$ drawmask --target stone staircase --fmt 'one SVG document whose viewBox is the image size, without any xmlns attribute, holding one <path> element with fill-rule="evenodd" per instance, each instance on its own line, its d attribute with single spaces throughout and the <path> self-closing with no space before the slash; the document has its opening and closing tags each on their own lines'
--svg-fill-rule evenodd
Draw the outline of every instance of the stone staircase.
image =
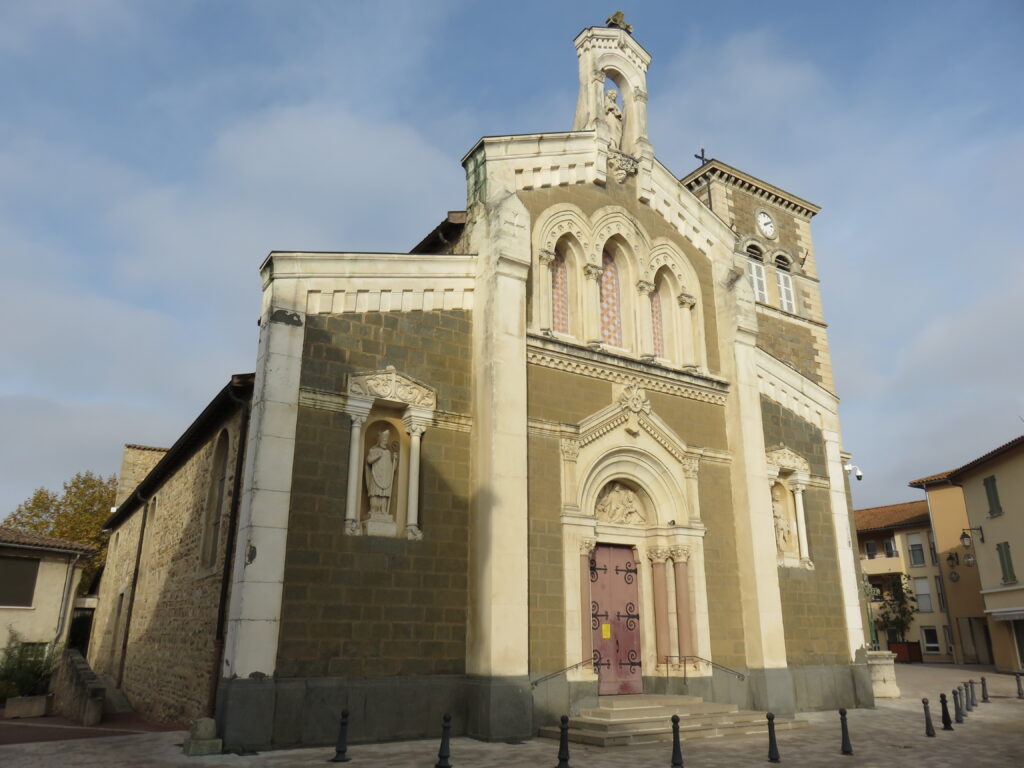
<svg viewBox="0 0 1024 768">
<path fill-rule="evenodd" d="M 132 712 L 133 708 L 124 693 L 118 688 L 114 679 L 107 675 L 99 675 L 98 678 L 104 684 L 106 688 L 103 710 L 104 714 L 116 714 L 128 712 Z"/>
<path fill-rule="evenodd" d="M 740 711 L 736 705 L 707 702 L 698 697 L 670 695 L 640 695 L 600 696 L 597 708 L 583 708 L 579 715 L 570 719 L 569 741 L 605 747 L 640 744 L 672 740 L 672 714 L 680 715 L 680 740 L 729 737 L 768 733 L 765 712 Z M 806 727 L 806 722 L 776 717 L 775 723 L 777 731 Z M 540 728 L 539 736 L 558 739 L 560 735 L 559 726 Z"/>
</svg>

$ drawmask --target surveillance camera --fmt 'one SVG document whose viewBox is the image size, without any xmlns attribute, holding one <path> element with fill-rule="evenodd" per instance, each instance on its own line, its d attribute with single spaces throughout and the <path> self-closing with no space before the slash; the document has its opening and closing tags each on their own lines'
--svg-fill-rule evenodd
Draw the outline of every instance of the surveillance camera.
<svg viewBox="0 0 1024 768">
<path fill-rule="evenodd" d="M 855 473 L 855 478 L 859 481 L 863 479 L 863 472 L 858 468 Z"/>
</svg>

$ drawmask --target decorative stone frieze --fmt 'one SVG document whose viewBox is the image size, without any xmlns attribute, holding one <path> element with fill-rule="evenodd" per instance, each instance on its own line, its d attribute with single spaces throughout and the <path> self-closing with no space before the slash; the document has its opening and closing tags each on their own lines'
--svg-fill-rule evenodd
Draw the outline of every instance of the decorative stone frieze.
<svg viewBox="0 0 1024 768">
<path fill-rule="evenodd" d="M 350 396 L 366 397 L 385 400 L 402 404 L 420 406 L 432 409 L 436 407 L 436 394 L 432 389 L 408 377 L 398 374 L 393 365 L 383 370 L 359 374 L 351 374 L 348 378 L 346 393 Z"/>
</svg>

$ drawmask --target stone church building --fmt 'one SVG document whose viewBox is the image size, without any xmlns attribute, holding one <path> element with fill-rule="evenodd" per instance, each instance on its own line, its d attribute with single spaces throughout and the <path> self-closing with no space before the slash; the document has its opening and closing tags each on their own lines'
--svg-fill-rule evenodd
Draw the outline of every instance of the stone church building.
<svg viewBox="0 0 1024 768">
<path fill-rule="evenodd" d="M 871 703 L 870 682 L 855 655 L 866 639 L 838 412 L 810 227 L 818 206 L 724 163 L 710 159 L 681 179 L 658 162 L 647 134 L 646 72 L 651 59 L 621 20 L 578 34 L 579 94 L 572 131 L 483 138 L 466 153 L 467 210 L 453 211 L 409 253 L 271 252 L 261 267 L 263 297 L 255 375 L 235 375 L 170 450 L 129 446 L 89 657 L 95 669 L 115 678 L 139 712 L 170 723 L 213 714 L 229 748 L 330 743 L 342 707 L 352 710 L 354 739 L 390 739 L 434 735 L 443 712 L 454 714 L 454 731 L 486 739 L 524 738 L 602 694 L 680 692 L 778 713 Z"/>
</svg>

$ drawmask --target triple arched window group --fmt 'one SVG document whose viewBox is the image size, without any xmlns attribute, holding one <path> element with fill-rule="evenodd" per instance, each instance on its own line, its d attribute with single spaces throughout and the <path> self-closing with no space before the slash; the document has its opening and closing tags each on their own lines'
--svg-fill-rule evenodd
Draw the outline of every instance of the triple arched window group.
<svg viewBox="0 0 1024 768">
<path fill-rule="evenodd" d="M 631 245 L 620 235 L 611 236 L 600 250 L 600 264 L 595 257 L 588 261 L 580 240 L 568 232 L 557 239 L 553 249 L 540 252 L 533 327 L 557 337 L 676 366 L 705 366 L 705 356 L 698 290 L 695 273 L 679 252 L 663 245 L 646 254 L 643 265 Z"/>
</svg>

